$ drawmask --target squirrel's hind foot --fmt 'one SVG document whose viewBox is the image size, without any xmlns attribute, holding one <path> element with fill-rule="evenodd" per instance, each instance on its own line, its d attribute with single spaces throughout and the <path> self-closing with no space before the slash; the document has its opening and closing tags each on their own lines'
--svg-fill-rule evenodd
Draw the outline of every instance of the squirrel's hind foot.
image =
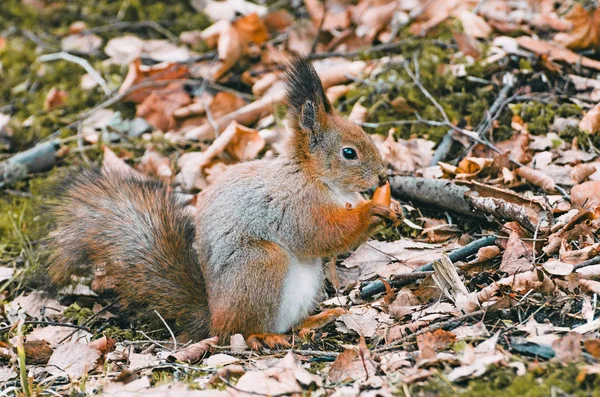
<svg viewBox="0 0 600 397">
<path fill-rule="evenodd" d="M 251 349 L 256 351 L 260 350 L 265 347 L 273 349 L 277 347 L 284 348 L 289 348 L 292 346 L 289 340 L 289 336 L 283 335 L 281 334 L 266 333 L 262 334 L 255 334 L 251 335 L 246 338 L 246 342 Z"/>
</svg>

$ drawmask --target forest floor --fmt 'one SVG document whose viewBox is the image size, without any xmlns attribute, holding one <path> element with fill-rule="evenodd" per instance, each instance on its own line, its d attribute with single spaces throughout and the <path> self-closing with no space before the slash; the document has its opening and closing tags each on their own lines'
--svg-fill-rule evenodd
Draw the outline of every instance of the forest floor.
<svg viewBox="0 0 600 397">
<path fill-rule="evenodd" d="M 600 396 L 600 314 L 596 314 L 600 284 L 600 7 L 596 1 L 508 0 L 421 0 L 165 1 L 3 0 L 0 13 L 0 395 L 215 396 L 253 395 L 420 396 Z M 53 225 L 47 214 L 60 181 L 83 167 L 126 167 L 170 183 L 193 207 L 197 196 L 231 164 L 276 156 L 282 151 L 286 108 L 281 90 L 282 66 L 294 50 L 313 61 L 336 111 L 362 126 L 372 136 L 388 166 L 398 224 L 379 231 L 372 240 L 344 256 L 329 259 L 327 294 L 319 309 L 342 308 L 344 314 L 316 330 L 293 332 L 293 349 L 251 351 L 239 337 L 222 347 L 210 339 L 191 345 L 173 336 L 170 322 L 134 323 L 119 312 L 118 303 L 99 289 L 101 276 L 74 279 L 76 285 L 47 300 L 41 297 L 45 284 L 46 242 Z"/>
</svg>

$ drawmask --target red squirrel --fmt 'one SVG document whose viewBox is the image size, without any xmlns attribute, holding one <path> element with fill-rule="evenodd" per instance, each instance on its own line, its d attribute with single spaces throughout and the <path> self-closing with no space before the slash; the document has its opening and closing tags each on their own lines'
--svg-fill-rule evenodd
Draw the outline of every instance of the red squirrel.
<svg viewBox="0 0 600 397">
<path fill-rule="evenodd" d="M 85 171 L 72 177 L 55 209 L 56 227 L 50 238 L 49 276 L 57 287 L 68 285 L 73 275 L 107 274 L 123 308 L 138 317 L 151 318 L 155 309 L 165 319 L 174 321 L 179 331 L 196 340 L 216 335 L 225 344 L 231 335 L 241 333 L 252 348 L 290 346 L 287 337 L 282 335 L 291 329 L 316 320 L 308 317 L 317 304 L 324 285 L 322 257 L 348 252 L 368 239 L 381 224 L 397 217 L 386 202 L 364 201 L 360 193 L 381 184 L 387 177 L 386 166 L 372 140 L 359 126 L 336 115 L 312 66 L 304 57 L 294 57 L 286 71 L 289 132 L 286 152 L 276 159 L 261 159 L 232 166 L 202 194 L 195 215 L 188 211 L 164 185 L 132 172 L 120 170 Z"/>
</svg>

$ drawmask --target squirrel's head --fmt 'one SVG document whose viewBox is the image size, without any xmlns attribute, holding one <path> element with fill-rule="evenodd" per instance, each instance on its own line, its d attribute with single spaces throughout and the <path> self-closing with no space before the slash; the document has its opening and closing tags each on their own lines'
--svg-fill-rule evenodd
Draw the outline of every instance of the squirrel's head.
<svg viewBox="0 0 600 397">
<path fill-rule="evenodd" d="M 371 138 L 357 125 L 336 115 L 332 106 L 326 96 L 320 80 L 314 68 L 306 58 L 295 56 L 289 65 L 286 73 L 287 87 L 288 116 L 291 135 L 288 146 L 288 156 L 294 160 L 302 163 L 307 171 L 315 174 L 330 186 L 348 192 L 360 192 L 376 186 L 388 177 L 386 166 Z"/>
</svg>

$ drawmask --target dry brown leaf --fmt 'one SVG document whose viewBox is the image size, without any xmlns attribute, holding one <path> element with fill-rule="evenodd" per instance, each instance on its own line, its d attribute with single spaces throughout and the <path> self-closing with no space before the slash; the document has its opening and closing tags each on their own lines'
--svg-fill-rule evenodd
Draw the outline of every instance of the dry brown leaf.
<svg viewBox="0 0 600 397">
<path fill-rule="evenodd" d="M 224 19 L 230 20 L 234 18 L 237 14 L 246 15 L 251 13 L 255 13 L 261 16 L 267 15 L 268 7 L 262 5 L 256 4 L 252 2 L 244 0 L 231 0 L 217 1 L 211 0 L 207 1 L 203 0 L 192 0 L 191 5 L 199 11 L 204 13 L 212 19 L 216 21 Z"/>
<path fill-rule="evenodd" d="M 473 38 L 478 38 L 483 39 L 488 38 L 492 31 L 491 27 L 489 26 L 483 18 L 476 14 L 467 10 L 463 10 L 463 11 L 459 13 L 458 17 L 462 24 L 463 28 L 465 34 Z"/>
<path fill-rule="evenodd" d="M 546 56 L 549 61 L 563 61 L 572 64 L 576 64 L 598 70 L 600 70 L 600 62 L 578 54 L 556 43 L 545 41 L 526 36 L 521 36 L 516 39 L 518 44 L 522 47 L 535 53 L 541 56 Z"/>
<path fill-rule="evenodd" d="M 436 357 L 436 352 L 439 351 L 444 350 L 450 346 L 455 341 L 456 337 L 453 333 L 440 329 L 433 332 L 428 332 L 417 336 L 417 343 L 419 351 L 419 359 L 424 360 L 431 359 Z"/>
<path fill-rule="evenodd" d="M 360 344 L 356 347 L 348 347 L 336 358 L 329 371 L 329 380 L 336 383 L 348 380 L 365 380 L 374 375 L 377 368 L 375 364 L 371 359 L 370 353 L 366 345 L 364 338 L 361 335 Z"/>
<path fill-rule="evenodd" d="M 174 128 L 176 124 L 174 116 L 174 112 L 178 109 L 190 103 L 191 99 L 189 95 L 185 90 L 182 83 L 170 83 L 168 86 L 158 90 L 154 90 L 137 108 L 136 116 L 144 118 L 150 125 L 159 130 L 166 132 Z"/>
<path fill-rule="evenodd" d="M 266 28 L 259 16 L 255 12 L 234 20 L 228 27 L 220 32 L 217 48 L 219 58 L 222 62 L 221 66 L 214 76 L 215 80 L 218 80 L 243 57 L 250 42 L 260 44 L 268 39 L 268 33 Z"/>
<path fill-rule="evenodd" d="M 541 188 L 547 192 L 556 192 L 556 185 L 554 181 L 551 177 L 540 171 L 527 167 L 520 167 L 514 172 L 519 176 L 523 178 L 532 184 Z"/>
<path fill-rule="evenodd" d="M 501 254 L 500 248 L 494 245 L 491 246 L 483 247 L 479 249 L 475 257 L 472 261 L 468 262 L 468 265 L 475 265 L 483 263 L 495 258 Z"/>
<path fill-rule="evenodd" d="M 598 103 L 584 115 L 579 124 L 579 128 L 583 131 L 586 131 L 592 134 L 597 134 L 600 130 L 600 103 Z"/>
<path fill-rule="evenodd" d="M 350 8 L 353 22 L 357 25 L 355 31 L 356 35 L 359 37 L 365 37 L 371 43 L 378 33 L 383 29 L 387 27 L 392 20 L 395 12 L 399 5 L 397 1 L 380 2 L 369 0 L 359 2 L 356 6 Z"/>
<path fill-rule="evenodd" d="M 27 340 L 24 344 L 25 353 L 27 358 L 27 364 L 46 364 L 49 360 L 53 353 L 53 350 L 51 346 L 47 341 L 43 340 L 32 340 L 34 341 Z"/>
<path fill-rule="evenodd" d="M 263 371 L 250 371 L 245 373 L 238 381 L 235 386 L 235 390 L 227 389 L 233 393 L 244 392 L 256 395 L 295 395 L 303 392 L 303 387 L 317 386 L 318 387 L 322 386 L 322 381 L 319 376 L 311 374 L 300 366 L 298 360 L 294 354 L 290 350 L 284 358 L 280 360 L 273 366 Z"/>
<path fill-rule="evenodd" d="M 305 5 L 308 12 L 314 25 L 318 26 L 322 25 L 322 30 L 329 31 L 340 29 L 345 29 L 349 27 L 351 22 L 350 10 L 349 10 L 348 5 L 341 1 L 337 0 L 330 0 L 326 2 L 327 10 L 325 13 L 325 6 L 319 0 L 305 0 Z M 326 19 L 321 23 L 324 14 Z"/>
<path fill-rule="evenodd" d="M 571 190 L 571 200 L 574 206 L 580 208 L 593 209 L 600 206 L 600 181 L 590 181 L 574 186 Z"/>
<path fill-rule="evenodd" d="M 102 38 L 94 34 L 88 33 L 75 33 L 67 36 L 61 40 L 61 47 L 62 51 L 83 54 L 87 55 L 92 54 L 99 50 L 103 42 Z"/>
<path fill-rule="evenodd" d="M 161 63 L 151 66 L 142 65 L 140 60 L 137 59 L 129 64 L 127 75 L 118 91 L 121 95 L 127 92 L 134 86 L 143 82 L 151 81 L 156 82 L 173 80 L 186 78 L 189 73 L 187 65 L 176 63 Z M 124 99 L 130 101 L 137 103 L 141 103 L 152 93 L 156 91 L 156 87 L 141 88 L 129 93 Z"/>
<path fill-rule="evenodd" d="M 57 87 L 52 87 L 47 94 L 43 106 L 44 111 L 49 111 L 64 105 L 69 95 L 66 91 L 55 88 Z"/>
<path fill-rule="evenodd" d="M 572 363 L 581 361 L 582 350 L 581 345 L 581 341 L 582 335 L 578 333 L 574 332 L 570 332 L 564 336 L 559 340 L 552 343 L 552 347 L 556 354 L 555 358 L 558 362 L 563 363 Z"/>
<path fill-rule="evenodd" d="M 391 129 L 386 139 L 378 135 L 372 136 L 375 143 L 384 160 L 394 168 L 398 173 L 409 173 L 428 166 L 433 156 L 433 148 L 436 144 L 431 141 L 419 138 L 407 140 L 400 139 L 396 140 L 394 137 L 394 131 Z"/>
<path fill-rule="evenodd" d="M 584 346 L 588 353 L 589 353 L 593 356 L 598 359 L 600 359 L 600 339 L 589 339 L 584 341 Z"/>
<path fill-rule="evenodd" d="M 575 166 L 572 170 L 570 174 L 571 178 L 575 184 L 579 184 L 583 182 L 590 176 L 597 172 L 597 168 L 595 164 L 588 163 L 584 164 L 583 163 Z"/>
<path fill-rule="evenodd" d="M 104 336 L 89 343 L 89 346 L 94 348 L 104 355 L 110 352 L 115 348 L 116 342 L 115 340 L 105 335 Z"/>
<path fill-rule="evenodd" d="M 231 155 L 233 159 L 242 162 L 252 160 L 261 152 L 265 145 L 265 140 L 259 133 L 257 130 L 243 126 L 234 122 L 236 128 L 236 132 L 225 148 L 225 151 Z"/>
<path fill-rule="evenodd" d="M 569 32 L 556 34 L 553 40 L 569 48 L 577 50 L 588 49 L 600 49 L 600 9 L 592 8 L 588 12 L 581 3 L 575 3 L 568 14 L 566 15 L 566 19 L 571 22 L 572 28 Z"/>
<path fill-rule="evenodd" d="M 57 347 L 50 358 L 46 367 L 46 371 L 53 375 L 58 375 L 63 376 L 67 375 L 72 378 L 80 378 L 95 368 L 97 362 L 100 357 L 100 352 L 95 348 L 91 346 L 75 342 L 68 342 Z"/>
<path fill-rule="evenodd" d="M 151 176 L 155 176 L 163 180 L 167 180 L 173 176 L 173 172 L 171 168 L 171 162 L 168 158 L 161 155 L 161 154 L 150 148 L 148 148 L 145 152 L 140 161 L 138 168 L 140 171 Z"/>
<path fill-rule="evenodd" d="M 549 274 L 559 276 L 565 276 L 569 274 L 573 271 L 574 266 L 572 264 L 564 263 L 560 261 L 554 260 L 550 260 L 542 265 L 542 266 Z"/>
<path fill-rule="evenodd" d="M 527 271 L 532 268 L 532 252 L 521 240 L 517 232 L 512 232 L 509 237 L 506 249 L 503 255 L 499 270 L 507 273 L 510 275 Z"/>
<path fill-rule="evenodd" d="M 59 317 L 66 307 L 62 306 L 58 300 L 46 298 L 41 292 L 33 292 L 28 295 L 21 294 L 6 305 L 7 309 L 16 311 L 20 308 L 24 310 L 27 314 L 29 316 L 35 319 L 40 319 L 46 317 L 53 317 L 51 318 Z"/>
<path fill-rule="evenodd" d="M 351 112 L 348 117 L 348 120 L 353 122 L 357 124 L 361 124 L 365 122 L 367 118 L 368 114 L 368 109 L 358 102 L 353 106 L 353 107 Z"/>
<path fill-rule="evenodd" d="M 284 9 L 279 9 L 269 13 L 261 19 L 269 31 L 279 33 L 285 31 L 288 27 L 294 23 L 294 16 L 288 11 Z"/>
<path fill-rule="evenodd" d="M 600 243 L 593 244 L 581 249 L 571 249 L 563 240 L 559 254 L 559 259 L 564 262 L 572 264 L 577 264 L 592 258 L 596 256 L 600 253 Z"/>
<path fill-rule="evenodd" d="M 168 356 L 168 361 L 178 361 L 190 363 L 197 362 L 204 357 L 207 352 L 218 343 L 218 337 L 212 337 L 199 342 L 188 346 L 183 349 L 176 352 Z"/>
<path fill-rule="evenodd" d="M 455 40 L 459 50 L 465 55 L 471 56 L 476 59 L 480 58 L 481 54 L 480 46 L 476 39 L 466 34 L 458 32 L 453 32 L 454 41 Z"/>
</svg>

